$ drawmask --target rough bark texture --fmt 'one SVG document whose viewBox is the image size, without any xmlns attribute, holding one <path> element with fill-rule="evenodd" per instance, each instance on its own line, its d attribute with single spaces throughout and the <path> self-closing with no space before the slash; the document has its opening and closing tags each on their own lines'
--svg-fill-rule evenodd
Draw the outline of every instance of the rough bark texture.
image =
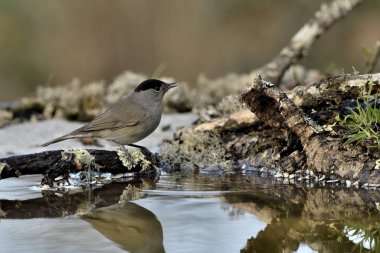
<svg viewBox="0 0 380 253">
<path fill-rule="evenodd" d="M 318 12 L 315 13 L 314 17 L 301 28 L 293 37 L 287 46 L 283 48 L 277 56 L 262 68 L 259 72 L 263 77 L 265 79 L 275 83 L 275 84 L 279 84 L 286 70 L 292 65 L 304 57 L 308 52 L 313 44 L 319 37 L 322 34 L 327 30 L 336 22 L 343 18 L 354 8 L 364 0 L 335 0 L 328 4 L 323 4 Z"/>
<path fill-rule="evenodd" d="M 247 107 L 266 123 L 274 127 L 282 127 L 295 134 L 299 139 L 301 143 L 303 152 L 306 156 L 307 167 L 316 172 L 331 175 L 336 175 L 342 178 L 350 180 L 359 180 L 360 183 L 380 184 L 380 171 L 374 169 L 376 161 L 356 147 L 350 147 L 344 150 L 339 139 L 328 140 L 325 133 L 319 133 L 320 127 L 310 120 L 304 114 L 286 94 L 272 83 L 262 80 L 260 76 L 254 82 L 251 89 L 241 95 L 241 99 L 247 106 Z"/>
<path fill-rule="evenodd" d="M 341 104 L 342 101 L 346 99 L 359 97 L 363 92 L 368 90 L 370 84 L 374 86 L 373 88 L 378 89 L 377 87 L 380 83 L 380 73 L 376 73 L 372 74 L 367 74 L 363 75 L 349 74 L 341 75 L 327 79 L 322 80 L 309 86 L 297 87 L 292 91 L 292 98 L 297 106 L 302 107 L 316 107 L 322 104 L 332 102 L 336 104 Z"/>
<path fill-rule="evenodd" d="M 154 155 L 148 154 L 144 157 L 139 155 L 137 156 L 132 152 L 128 152 L 126 156 L 121 156 L 117 151 L 97 150 L 85 150 L 79 149 L 66 151 L 60 150 L 43 152 L 34 154 L 15 156 L 0 159 L 0 179 L 12 177 L 17 177 L 22 175 L 39 174 L 44 174 L 43 183 L 51 185 L 53 180 L 57 177 L 62 176 L 66 179 L 69 174 L 90 169 L 102 172 L 108 172 L 113 174 L 124 173 L 137 173 L 143 171 L 148 173 L 153 171 L 157 162 Z M 140 151 L 136 151 L 140 155 Z"/>
</svg>

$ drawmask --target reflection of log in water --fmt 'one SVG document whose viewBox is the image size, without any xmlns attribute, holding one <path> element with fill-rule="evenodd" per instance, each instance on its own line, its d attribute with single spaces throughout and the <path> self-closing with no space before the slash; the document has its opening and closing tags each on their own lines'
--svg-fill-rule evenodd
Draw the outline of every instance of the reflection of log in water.
<svg viewBox="0 0 380 253">
<path fill-rule="evenodd" d="M 0 208 L 5 214 L 5 218 L 15 219 L 36 218 L 47 218 L 60 217 L 77 213 L 79 209 L 83 208 L 84 203 L 92 204 L 95 207 L 101 207 L 113 205 L 119 201 L 119 197 L 128 185 L 140 186 L 142 182 L 141 180 L 132 180 L 134 181 L 122 182 L 115 182 L 105 185 L 101 188 L 92 189 L 88 189 L 82 192 L 74 194 L 70 194 L 66 193 L 62 194 L 55 194 L 55 192 L 47 191 L 43 192 L 43 197 L 39 198 L 20 201 L 21 200 L 0 200 Z"/>
<path fill-rule="evenodd" d="M 95 212 L 83 216 L 82 218 L 88 222 L 97 230 L 111 240 L 117 243 L 130 252 L 135 253 L 143 252 L 156 253 L 160 253 L 165 252 L 163 245 L 163 232 L 161 224 L 152 212 L 132 202 L 126 202 L 125 204 L 96 209 Z"/>
<path fill-rule="evenodd" d="M 366 224 L 364 228 L 373 221 L 379 220 L 379 211 L 376 206 L 380 199 L 380 193 L 377 191 L 350 191 L 339 189 L 304 189 L 293 186 L 288 186 L 284 187 L 276 187 L 259 191 L 255 191 L 240 193 L 229 193 L 224 195 L 226 202 L 253 214 L 260 218 L 261 210 L 268 209 L 273 211 L 264 213 L 265 215 L 272 214 L 270 222 L 266 228 L 254 237 L 248 239 L 247 244 L 241 252 L 295 252 L 301 244 L 307 244 L 313 249 L 319 252 L 352 252 L 357 246 L 346 238 L 343 228 L 351 223 Z M 254 208 L 251 207 L 254 202 Z"/>
</svg>

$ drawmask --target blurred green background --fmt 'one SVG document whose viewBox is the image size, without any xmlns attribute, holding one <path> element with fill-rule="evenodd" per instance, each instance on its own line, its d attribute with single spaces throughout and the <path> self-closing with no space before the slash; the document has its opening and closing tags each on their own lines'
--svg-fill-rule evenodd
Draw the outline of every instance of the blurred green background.
<svg viewBox="0 0 380 253">
<path fill-rule="evenodd" d="M 160 66 L 165 66 L 163 75 L 186 81 L 191 85 L 201 72 L 214 79 L 229 72 L 245 73 L 266 63 L 287 43 L 292 36 L 313 14 L 323 1 L 317 0 L 127 0 L 0 0 L 0 101 L 10 101 L 22 96 L 30 94 L 36 86 L 45 84 L 56 85 L 66 83 L 77 77 L 84 83 L 96 80 L 104 80 L 108 82 L 127 69 L 150 75 Z M 309 56 L 302 63 L 309 67 L 325 70 L 333 66 L 351 73 L 353 65 L 359 72 L 364 70 L 366 58 L 362 47 L 372 48 L 379 37 L 380 12 L 380 0 L 367 0 L 344 20 L 337 24 L 315 44 Z"/>
</svg>

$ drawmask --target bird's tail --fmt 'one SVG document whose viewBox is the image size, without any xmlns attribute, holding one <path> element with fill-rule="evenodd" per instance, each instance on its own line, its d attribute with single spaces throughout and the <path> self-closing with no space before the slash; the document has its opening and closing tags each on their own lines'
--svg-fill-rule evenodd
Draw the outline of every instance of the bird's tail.
<svg viewBox="0 0 380 253">
<path fill-rule="evenodd" d="M 67 135 L 65 135 L 52 140 L 41 145 L 43 147 L 45 147 L 54 143 L 55 143 L 65 140 L 72 138 L 74 137 L 70 134 Z"/>
</svg>

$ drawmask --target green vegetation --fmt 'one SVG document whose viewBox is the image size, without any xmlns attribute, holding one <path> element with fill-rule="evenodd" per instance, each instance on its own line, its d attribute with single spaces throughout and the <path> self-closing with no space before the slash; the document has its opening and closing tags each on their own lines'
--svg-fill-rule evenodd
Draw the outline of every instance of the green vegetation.
<svg viewBox="0 0 380 253">
<path fill-rule="evenodd" d="M 360 252 L 380 252 L 380 223 L 376 221 L 368 224 L 349 223 L 344 230 L 345 236 L 350 237 L 357 246 Z M 340 239 L 342 238 L 338 238 L 338 240 Z"/>
<path fill-rule="evenodd" d="M 378 94 L 372 95 L 371 96 L 372 88 L 371 86 L 368 91 L 363 94 L 362 96 L 357 99 L 357 105 L 355 109 L 350 109 L 350 114 L 346 115 L 343 119 L 338 116 L 337 120 L 341 126 L 345 127 L 347 131 L 342 138 L 345 140 L 344 145 L 354 143 L 363 144 L 370 148 L 380 148 L 380 109 L 376 106 L 378 99 Z"/>
</svg>

